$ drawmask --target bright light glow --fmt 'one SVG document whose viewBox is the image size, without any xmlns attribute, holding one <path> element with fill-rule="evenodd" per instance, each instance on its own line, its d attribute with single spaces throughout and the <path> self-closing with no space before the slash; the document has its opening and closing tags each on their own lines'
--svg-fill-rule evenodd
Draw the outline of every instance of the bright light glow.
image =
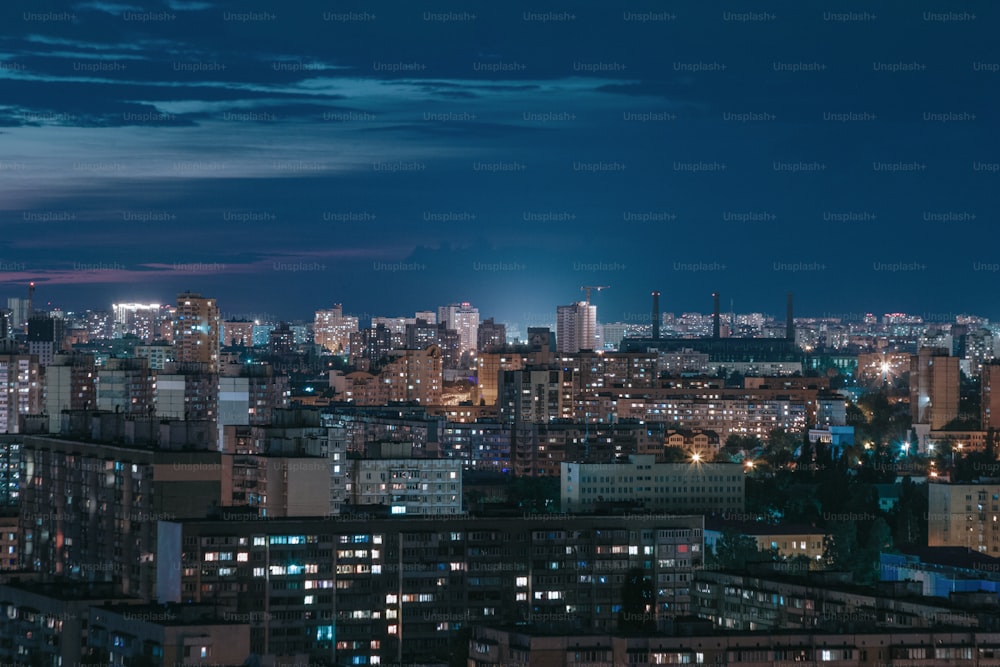
<svg viewBox="0 0 1000 667">
<path fill-rule="evenodd" d="M 692 454 L 692 462 L 693 462 L 697 463 L 701 461 L 701 454 L 699 453 L 696 453 Z"/>
</svg>

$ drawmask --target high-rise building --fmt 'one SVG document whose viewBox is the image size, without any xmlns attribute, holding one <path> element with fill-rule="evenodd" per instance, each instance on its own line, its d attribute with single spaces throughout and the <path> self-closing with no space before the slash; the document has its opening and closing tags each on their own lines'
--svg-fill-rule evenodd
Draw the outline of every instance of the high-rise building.
<svg viewBox="0 0 1000 667">
<path fill-rule="evenodd" d="M 174 324 L 175 361 L 183 364 L 192 363 L 204 364 L 206 372 L 218 374 L 219 369 L 220 315 L 218 305 L 214 299 L 202 298 L 200 294 L 188 292 L 179 294 Z"/>
<path fill-rule="evenodd" d="M 438 324 L 437 313 L 434 311 L 417 311 L 415 314 L 415 319 L 420 319 L 425 320 L 429 324 Z"/>
<path fill-rule="evenodd" d="M 341 304 L 335 304 L 332 309 L 315 311 L 314 336 L 316 344 L 321 345 L 326 349 L 336 354 L 350 353 L 350 335 L 359 330 L 359 319 L 355 316 L 344 316 Z"/>
<path fill-rule="evenodd" d="M 597 327 L 597 306 L 581 301 L 570 305 L 557 307 L 557 326 L 556 337 L 557 351 L 561 354 L 572 354 L 584 349 L 589 350 L 598 350 Z"/>
<path fill-rule="evenodd" d="M 502 323 L 495 323 L 493 318 L 488 318 L 479 324 L 477 335 L 477 350 L 480 352 L 491 352 L 496 351 L 504 347 L 506 343 L 506 326 Z"/>
<path fill-rule="evenodd" d="M 52 363 L 53 356 L 62 348 L 64 325 L 63 319 L 54 318 L 40 315 L 29 318 L 27 336 L 29 353 L 38 357 L 40 366 L 44 367 Z"/>
<path fill-rule="evenodd" d="M 278 326 L 269 333 L 268 348 L 268 353 L 274 355 L 285 355 L 290 354 L 295 351 L 296 346 L 294 333 L 288 323 L 282 321 Z"/>
<path fill-rule="evenodd" d="M 468 302 L 463 302 L 459 304 L 449 304 L 438 309 L 438 324 L 444 324 L 449 329 L 455 330 L 459 336 L 459 353 L 461 357 L 474 356 L 477 348 L 479 321 L 479 311 Z"/>
<path fill-rule="evenodd" d="M 11 313 L 11 326 L 13 330 L 24 330 L 28 320 L 32 314 L 30 311 L 30 300 L 19 297 L 8 297 L 7 306 Z"/>
<path fill-rule="evenodd" d="M 439 330 L 438 326 L 423 319 L 417 318 L 413 324 L 407 324 L 405 329 L 404 344 L 405 348 L 410 349 L 424 349 L 430 345 L 437 345 L 439 341 Z"/>
<path fill-rule="evenodd" d="M 49 433 L 59 433 L 63 410 L 74 410 L 97 409 L 97 371 L 94 356 L 87 354 L 57 354 L 46 369 L 44 379 L 44 411 L 49 417 Z"/>
<path fill-rule="evenodd" d="M 114 318 L 112 336 L 116 338 L 122 338 L 128 336 L 136 336 L 146 343 L 150 343 L 159 338 L 161 313 L 161 305 L 152 303 L 147 304 L 137 303 L 121 303 L 113 305 Z"/>
<path fill-rule="evenodd" d="M 1000 483 L 980 483 L 951 484 L 936 483 L 928 485 L 928 547 L 959 547 L 996 556 L 1000 553 L 1000 524 L 996 520 L 1000 514 L 1000 505 L 996 499 L 1000 494 Z"/>
<path fill-rule="evenodd" d="M 32 355 L 0 354 L 0 433 L 19 433 L 21 429 L 21 416 L 42 414 L 42 385 L 37 357 Z"/>
<path fill-rule="evenodd" d="M 983 366 L 981 382 L 981 430 L 995 429 L 1000 430 L 1000 361 L 995 361 Z"/>
<path fill-rule="evenodd" d="M 253 347 L 253 334 L 254 322 L 246 320 L 227 320 L 222 323 L 222 340 L 221 342 L 223 346 L 240 346 Z"/>
<path fill-rule="evenodd" d="M 135 415 L 150 415 L 154 408 L 154 389 L 156 385 L 153 375 L 149 367 L 149 360 L 145 358 L 112 358 L 107 360 L 97 370 L 96 401 L 98 409 Z"/>
<path fill-rule="evenodd" d="M 942 348 L 921 348 L 918 354 L 911 357 L 910 376 L 910 398 L 912 422 L 916 424 L 929 424 L 931 430 L 940 430 L 948 423 L 959 416 L 959 394 L 960 382 L 959 359 L 949 355 L 949 350 Z"/>
</svg>

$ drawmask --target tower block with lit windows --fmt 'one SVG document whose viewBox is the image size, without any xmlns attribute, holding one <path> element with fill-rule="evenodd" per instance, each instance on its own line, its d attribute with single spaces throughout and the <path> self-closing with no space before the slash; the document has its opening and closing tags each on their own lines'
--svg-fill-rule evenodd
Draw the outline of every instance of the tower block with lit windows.
<svg viewBox="0 0 1000 667">
<path fill-rule="evenodd" d="M 218 375 L 219 369 L 220 329 L 221 321 L 218 305 L 214 299 L 203 298 L 200 294 L 189 292 L 178 294 L 177 307 L 174 325 L 175 360 L 181 364 L 205 364 L 200 368 L 205 372 Z"/>
</svg>

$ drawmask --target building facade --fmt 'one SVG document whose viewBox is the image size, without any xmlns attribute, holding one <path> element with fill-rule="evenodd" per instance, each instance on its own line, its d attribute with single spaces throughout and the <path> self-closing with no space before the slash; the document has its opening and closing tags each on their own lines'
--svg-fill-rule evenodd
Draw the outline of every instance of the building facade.
<svg viewBox="0 0 1000 667">
<path fill-rule="evenodd" d="M 561 463 L 560 494 L 562 511 L 570 513 L 593 512 L 610 503 L 636 503 L 647 510 L 687 513 L 739 513 L 745 509 L 745 474 L 741 465 L 728 463 L 702 463 L 700 459 L 687 463 L 656 463 L 653 455 L 631 455 L 627 462 L 611 463 Z"/>
</svg>

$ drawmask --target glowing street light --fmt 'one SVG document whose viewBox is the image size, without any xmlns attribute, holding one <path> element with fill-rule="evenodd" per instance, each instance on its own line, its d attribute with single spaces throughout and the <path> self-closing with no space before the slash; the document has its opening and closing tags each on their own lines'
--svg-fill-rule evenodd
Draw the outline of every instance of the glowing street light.
<svg viewBox="0 0 1000 667">
<path fill-rule="evenodd" d="M 694 452 L 696 453 L 693 453 L 691 458 L 693 463 L 698 463 L 702 460 L 700 459 L 702 458 L 700 453 Z"/>
</svg>

